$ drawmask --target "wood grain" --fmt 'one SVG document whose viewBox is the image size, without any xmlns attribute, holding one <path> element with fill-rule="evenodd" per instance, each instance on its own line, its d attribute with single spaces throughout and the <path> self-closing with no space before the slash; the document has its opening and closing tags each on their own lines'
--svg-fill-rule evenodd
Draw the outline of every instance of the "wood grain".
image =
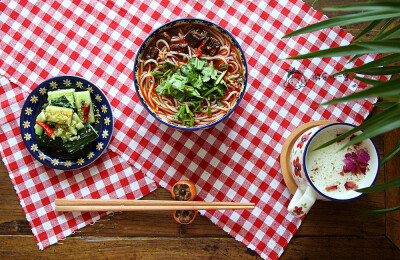
<svg viewBox="0 0 400 260">
<path fill-rule="evenodd" d="M 386 229 L 388 238 L 395 244 L 400 248 L 400 211 L 397 211 L 386 214 Z M 399 155 L 395 155 L 394 157 L 385 164 L 386 177 L 386 181 L 389 181 L 400 176 L 400 160 Z M 395 148 L 396 143 L 400 138 L 400 128 L 385 134 L 384 138 L 385 142 L 385 153 L 387 154 Z M 399 188 L 393 188 L 385 191 L 386 195 L 386 208 L 390 208 L 400 206 L 400 201 Z"/>
<path fill-rule="evenodd" d="M 337 237 L 320 237 L 316 238 L 312 237 L 308 237 L 294 238 L 283 254 L 281 259 L 399 259 L 400 250 L 387 239 L 383 236 L 373 237 L 343 236 Z"/>
<path fill-rule="evenodd" d="M 39 258 L 52 259 L 56 258 L 59 259 L 101 259 L 105 258 L 112 259 L 122 258 L 139 259 L 230 259 L 233 255 L 233 259 L 260 259 L 255 252 L 248 249 L 241 243 L 233 241 L 229 238 L 170 238 L 158 237 L 152 238 L 130 237 L 114 237 L 110 238 L 98 237 L 88 237 L 84 236 L 71 238 L 60 242 L 60 244 L 52 246 L 42 252 L 38 250 L 33 240 L 26 236 L 0 236 L 0 257 L 6 256 L 10 259 L 35 259 Z M 19 246 L 17 251 L 15 247 L 17 243 Z"/>
<path fill-rule="evenodd" d="M 6 257 L 12 259 L 51 259 L 55 258 L 70 259 L 93 259 L 104 258 L 115 259 L 119 258 L 142 259 L 261 259 L 257 254 L 240 243 L 229 238 L 169 238 L 159 237 L 155 238 L 125 237 L 116 237 L 110 238 L 83 236 L 70 238 L 50 247 L 44 251 L 37 250 L 35 243 L 27 236 L 2 236 L 0 238 L 0 257 Z M 356 237 L 338 236 L 340 237 L 322 237 L 317 240 L 313 237 L 294 238 L 289 246 L 280 259 L 396 259 L 400 254 L 399 250 L 389 241 L 383 237 L 360 238 Z M 19 245 L 18 250 L 15 250 L 15 244 Z"/>
</svg>

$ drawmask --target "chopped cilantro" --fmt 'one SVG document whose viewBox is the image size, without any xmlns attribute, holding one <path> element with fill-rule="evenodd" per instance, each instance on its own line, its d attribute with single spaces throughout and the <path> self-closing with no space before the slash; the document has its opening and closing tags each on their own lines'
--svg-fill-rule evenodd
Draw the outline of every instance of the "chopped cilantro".
<svg viewBox="0 0 400 260">
<path fill-rule="evenodd" d="M 215 85 L 218 85 L 221 81 L 223 77 L 226 73 L 228 71 L 225 70 L 218 78 L 216 82 L 215 81 Z"/>
<path fill-rule="evenodd" d="M 220 99 L 227 93 L 227 85 L 223 78 L 227 72 L 227 70 L 222 71 L 215 69 L 212 61 L 208 64 L 207 59 L 191 58 L 188 63 L 184 64 L 178 70 L 172 63 L 166 62 L 162 65 L 158 67 L 151 73 L 157 78 L 161 78 L 160 84 L 156 87 L 156 91 L 159 96 L 164 95 L 171 96 L 182 102 L 186 103 L 178 108 L 178 112 L 173 115 L 173 120 L 180 122 L 184 125 L 188 124 L 192 126 L 194 123 L 194 114 L 199 111 L 203 110 L 202 102 L 207 98 L 209 100 L 213 99 L 216 100 L 218 105 L 222 105 Z M 209 105 L 208 110 L 209 117 L 211 115 L 211 108 Z"/>
<path fill-rule="evenodd" d="M 151 74 L 156 78 L 162 78 L 164 75 L 165 74 L 161 71 L 153 71 Z"/>
<path fill-rule="evenodd" d="M 154 97 L 152 99 L 157 105 L 161 105 L 160 104 Z"/>
<path fill-rule="evenodd" d="M 176 66 L 172 63 L 167 61 L 160 66 L 159 66 L 152 72 L 151 73 L 154 77 L 158 78 L 167 77 L 176 70 Z M 166 69 L 168 70 L 165 70 Z"/>
<path fill-rule="evenodd" d="M 223 71 L 228 69 L 228 64 L 223 64 L 219 66 L 218 69 L 218 70 Z"/>
</svg>

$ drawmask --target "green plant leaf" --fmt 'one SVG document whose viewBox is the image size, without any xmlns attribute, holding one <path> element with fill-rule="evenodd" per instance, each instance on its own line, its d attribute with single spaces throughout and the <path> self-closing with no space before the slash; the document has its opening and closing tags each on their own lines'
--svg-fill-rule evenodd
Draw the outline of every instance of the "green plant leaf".
<svg viewBox="0 0 400 260">
<path fill-rule="evenodd" d="M 380 2 L 368 2 L 354 3 L 342 5 L 331 7 L 324 8 L 325 11 L 344 11 L 342 12 L 349 11 L 372 11 L 376 10 L 385 11 L 396 10 L 400 10 L 400 3 L 397 1 L 382 1 Z"/>
<path fill-rule="evenodd" d="M 359 135 L 355 137 L 342 147 L 339 149 L 342 150 L 353 145 L 358 143 L 368 138 L 370 138 L 374 137 L 378 135 L 400 127 L 400 112 L 393 111 L 392 113 L 388 113 L 388 115 L 380 120 L 374 124 L 369 124 L 368 127 L 363 126 L 365 130 Z"/>
<path fill-rule="evenodd" d="M 399 103 L 396 102 L 378 102 L 371 104 L 376 107 L 380 107 L 385 110 L 386 109 L 387 109 L 394 106 L 395 105 Z"/>
<path fill-rule="evenodd" d="M 362 210 L 358 209 L 358 211 L 359 211 L 366 214 L 370 215 L 374 215 L 383 214 L 395 211 L 400 210 L 400 206 L 395 207 L 386 209 L 374 210 Z"/>
<path fill-rule="evenodd" d="M 389 39 L 393 37 L 396 37 L 400 35 L 400 24 L 382 33 L 375 38 L 376 40 L 385 39 Z"/>
<path fill-rule="evenodd" d="M 379 97 L 386 98 L 399 99 L 400 95 L 400 77 L 392 80 L 380 82 L 371 87 L 344 97 L 334 99 L 324 103 L 321 105 L 328 105 L 341 103 L 346 102 L 363 99 L 373 97 Z"/>
<path fill-rule="evenodd" d="M 400 151 L 400 146 L 397 142 L 397 147 L 396 147 L 388 154 L 381 159 L 380 164 L 382 166 L 391 158 L 395 155 Z"/>
<path fill-rule="evenodd" d="M 363 56 L 362 54 L 357 54 L 359 55 L 356 55 L 347 62 L 348 63 L 350 63 L 354 61 Z"/>
<path fill-rule="evenodd" d="M 395 53 L 389 55 L 370 62 L 353 68 L 349 69 L 342 70 L 342 71 L 335 74 L 333 75 L 335 76 L 340 74 L 344 74 L 353 72 L 357 72 L 357 71 L 366 69 L 373 68 L 381 66 L 386 66 L 400 61 L 400 53 Z"/>
<path fill-rule="evenodd" d="M 318 147 L 313 150 L 315 151 L 321 149 L 339 141 L 351 135 L 352 134 L 356 133 L 357 131 L 362 130 L 361 126 L 362 125 L 358 126 L 337 137 L 325 143 L 324 143 Z"/>
<path fill-rule="evenodd" d="M 373 68 L 362 70 L 358 70 L 357 72 L 358 74 L 371 75 L 390 75 L 398 73 L 400 73 L 400 66 L 390 66 L 386 67 L 381 67 Z"/>
<path fill-rule="evenodd" d="M 286 59 L 304 59 L 320 57 L 333 57 L 350 56 L 360 54 L 367 54 L 373 52 L 370 48 L 359 46 L 358 46 L 354 44 L 351 45 L 343 46 L 326 49 L 308 53 L 306 54 L 302 54 L 295 56 L 289 57 Z"/>
<path fill-rule="evenodd" d="M 383 22 L 385 20 L 377 20 L 373 21 L 360 32 L 353 40 L 353 42 L 358 40 L 359 39 L 363 36 L 370 32 L 372 29 L 376 28 L 379 24 Z"/>
<path fill-rule="evenodd" d="M 400 10 L 391 10 L 389 11 L 371 11 L 340 16 L 332 18 L 301 28 L 286 35 L 283 38 L 293 37 L 301 34 L 313 32 L 321 29 L 328 28 L 336 26 L 341 26 L 351 24 L 364 22 L 399 17 L 400 15 Z"/>
<path fill-rule="evenodd" d="M 362 47 L 368 48 L 372 51 L 369 53 L 377 53 L 400 52 L 400 40 L 398 39 L 386 39 L 382 40 L 364 41 L 360 41 L 354 44 L 357 46 L 361 46 Z"/>
<path fill-rule="evenodd" d="M 384 81 L 373 79 L 361 77 L 354 75 L 349 75 L 349 77 L 351 77 L 360 81 L 361 82 L 366 83 L 366 84 L 374 86 L 375 85 L 382 82 L 386 82 Z"/>
<path fill-rule="evenodd" d="M 400 177 L 397 177 L 385 183 L 379 184 L 374 185 L 369 187 L 355 190 L 356 191 L 362 193 L 370 193 L 387 189 L 391 188 L 400 187 Z"/>
<path fill-rule="evenodd" d="M 286 59 L 303 59 L 319 57 L 336 57 L 358 55 L 362 54 L 379 53 L 385 53 L 400 52 L 400 41 L 397 39 L 387 39 L 389 40 L 360 41 L 349 45 L 336 47 L 317 51 L 312 52 L 295 56 L 289 57 Z"/>
<path fill-rule="evenodd" d="M 333 139 L 323 144 L 315 149 L 316 150 L 326 147 L 353 134 L 361 130 L 366 129 L 367 129 L 373 125 L 381 124 L 381 123 L 386 121 L 386 118 L 392 117 L 397 115 L 400 114 L 400 105 L 398 104 L 397 104 L 393 106 L 376 115 L 365 121 L 360 125 Z"/>
<path fill-rule="evenodd" d="M 373 125 L 367 129 L 364 130 L 364 132 L 354 138 L 341 148 L 341 150 L 351 146 L 364 140 L 368 138 L 371 138 L 386 132 L 390 131 L 399 127 L 400 127 L 400 113 L 397 114 L 397 115 L 390 117 L 385 118 L 385 122 L 381 124 L 377 124 Z"/>
<path fill-rule="evenodd" d="M 390 18 L 392 19 L 388 19 L 386 23 L 384 25 L 376 35 L 374 39 L 378 39 L 376 38 L 378 37 L 383 33 L 384 33 L 389 26 L 398 19 L 394 18 Z"/>
</svg>

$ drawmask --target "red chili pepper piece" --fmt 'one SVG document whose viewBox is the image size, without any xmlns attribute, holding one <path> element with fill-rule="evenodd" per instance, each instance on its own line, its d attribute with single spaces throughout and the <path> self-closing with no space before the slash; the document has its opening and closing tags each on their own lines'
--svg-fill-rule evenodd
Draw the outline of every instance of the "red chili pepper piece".
<svg viewBox="0 0 400 260">
<path fill-rule="evenodd" d="M 196 50 L 197 55 L 200 57 L 202 56 L 202 53 L 201 48 L 204 44 L 205 41 L 204 40 Z"/>
<path fill-rule="evenodd" d="M 36 121 L 35 123 L 39 125 L 39 126 L 43 128 L 47 135 L 50 137 L 53 135 L 55 135 L 55 132 L 46 124 L 45 123 Z"/>
<path fill-rule="evenodd" d="M 199 49 L 204 45 L 205 41 L 202 41 L 202 42 L 198 48 Z"/>
<path fill-rule="evenodd" d="M 84 123 L 87 123 L 89 113 L 90 107 L 89 105 L 85 105 L 83 110 L 84 114 L 83 113 Z"/>
<path fill-rule="evenodd" d="M 200 59 L 202 55 L 202 52 L 200 50 L 196 49 L 196 50 L 197 55 Z"/>
</svg>

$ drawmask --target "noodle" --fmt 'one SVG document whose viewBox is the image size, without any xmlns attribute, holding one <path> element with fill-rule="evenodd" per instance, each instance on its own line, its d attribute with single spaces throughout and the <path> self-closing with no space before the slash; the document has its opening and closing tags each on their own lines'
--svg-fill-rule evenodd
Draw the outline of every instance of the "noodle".
<svg viewBox="0 0 400 260">
<path fill-rule="evenodd" d="M 163 79 L 154 77 L 152 73 L 156 68 L 168 62 L 179 68 L 193 58 L 205 59 L 209 65 L 212 61 L 216 70 L 219 66 L 224 65 L 227 72 L 221 76 L 226 83 L 226 94 L 218 100 L 205 98 L 200 105 L 199 111 L 195 110 L 194 121 L 195 126 L 199 126 L 208 124 L 224 116 L 230 110 L 234 107 L 244 87 L 244 67 L 237 49 L 229 38 L 216 29 L 209 27 L 201 26 L 202 29 L 208 32 L 208 35 L 217 40 L 220 44 L 218 51 L 213 56 L 201 53 L 196 49 L 188 45 L 186 53 L 174 50 L 170 45 L 184 42 L 186 28 L 192 26 L 188 24 L 174 26 L 179 31 L 168 40 L 163 38 L 153 40 L 145 49 L 144 54 L 148 52 L 149 46 L 154 46 L 159 49 L 158 57 L 147 58 L 143 55 L 139 62 L 137 76 L 141 95 L 152 111 L 165 120 L 172 123 L 181 124 L 183 122 L 177 122 L 173 115 L 179 111 L 179 107 L 185 105 L 186 101 L 180 101 L 173 97 L 168 95 L 164 95 L 158 96 L 156 89 Z"/>
</svg>

